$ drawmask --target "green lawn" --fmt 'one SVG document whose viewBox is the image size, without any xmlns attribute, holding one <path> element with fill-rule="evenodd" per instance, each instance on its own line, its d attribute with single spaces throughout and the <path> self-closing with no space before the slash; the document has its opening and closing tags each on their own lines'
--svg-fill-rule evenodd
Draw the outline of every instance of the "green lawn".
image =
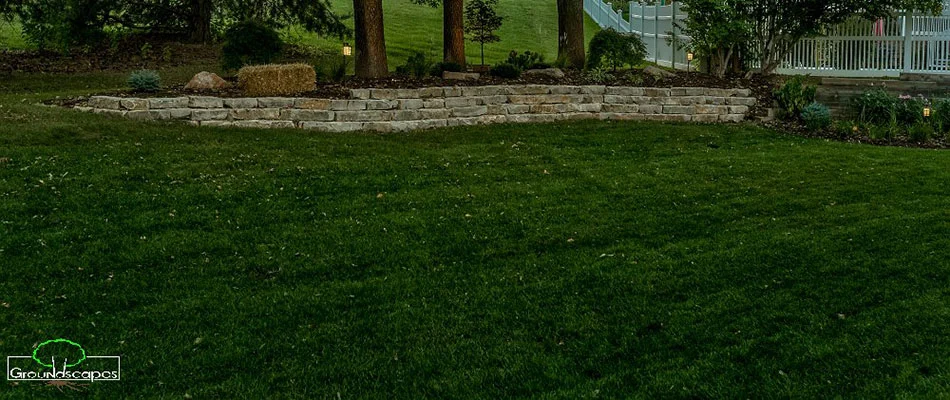
<svg viewBox="0 0 950 400">
<path fill-rule="evenodd" d="M 486 63 L 493 64 L 506 59 L 510 50 L 543 52 L 547 61 L 554 61 L 557 55 L 557 12 L 556 1 L 499 0 L 498 14 L 507 17 L 502 27 L 497 33 L 502 38 L 501 42 L 485 45 Z M 391 68 L 405 64 L 407 57 L 415 51 L 427 52 L 434 59 L 440 59 L 442 54 L 442 9 L 417 5 L 408 0 L 387 0 L 383 2 L 388 55 Z M 341 46 L 339 40 L 328 40 L 297 32 L 304 38 L 304 42 L 313 44 L 326 49 L 337 49 Z M 478 43 L 467 42 L 466 52 L 470 64 L 480 64 L 480 48 Z M 330 2 L 340 14 L 351 15 L 353 8 L 353 0 L 331 0 Z M 600 29 L 589 17 L 585 17 L 586 36 L 588 41 Z M 352 18 L 346 22 L 352 27 Z"/>
<path fill-rule="evenodd" d="M 486 45 L 486 63 L 493 64 L 506 59 L 511 50 L 523 51 L 528 50 L 542 52 L 550 63 L 557 57 L 557 16 L 556 1 L 538 2 L 514 0 L 499 0 L 499 14 L 508 17 L 497 34 L 502 38 L 501 42 Z M 416 51 L 427 52 L 434 61 L 440 59 L 442 52 L 442 12 L 440 8 L 417 5 L 408 0 L 385 0 L 384 5 L 385 31 L 390 65 L 391 69 L 404 64 L 409 55 Z M 342 45 L 341 40 L 322 38 L 298 29 L 289 29 L 284 32 L 286 38 L 292 42 L 315 46 L 331 54 L 338 54 Z M 7 48 L 19 49 L 31 47 L 20 34 L 19 24 L 0 21 L 0 49 Z M 330 0 L 335 10 L 342 15 L 352 15 L 353 0 Z M 480 63 L 480 49 L 477 43 L 467 42 L 467 53 L 470 64 Z M 590 39 L 600 28 L 586 15 L 586 42 Z M 346 22 L 352 28 L 353 19 L 349 18 Z"/>
<path fill-rule="evenodd" d="M 41 98 L 92 91 L 122 81 L 117 75 L 0 77 L 0 355 L 23 355 L 43 340 L 64 337 L 81 343 L 91 354 L 123 356 L 123 382 L 94 384 L 82 393 L 56 390 L 38 383 L 4 384 L 0 397 L 9 398 L 265 398 L 814 398 L 945 398 L 950 396 L 950 152 L 842 144 L 787 136 L 750 126 L 594 122 L 461 128 L 404 134 L 325 134 L 283 130 L 201 129 L 175 124 L 147 124 L 30 105 Z"/>
<path fill-rule="evenodd" d="M 29 49 L 34 47 L 27 43 L 24 37 L 22 36 L 19 24 L 16 22 L 11 22 L 4 19 L 0 18 L 0 50 L 7 49 Z"/>
</svg>

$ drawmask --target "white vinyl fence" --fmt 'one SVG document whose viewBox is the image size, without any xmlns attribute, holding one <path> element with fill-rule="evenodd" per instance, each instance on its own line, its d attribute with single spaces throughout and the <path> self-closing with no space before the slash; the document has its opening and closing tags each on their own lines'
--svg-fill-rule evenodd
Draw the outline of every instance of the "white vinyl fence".
<svg viewBox="0 0 950 400">
<path fill-rule="evenodd" d="M 858 77 L 895 77 L 903 73 L 950 74 L 950 4 L 942 16 L 904 15 L 873 21 L 856 18 L 828 29 L 822 36 L 804 39 L 794 46 L 776 72 L 783 74 L 809 74 L 817 76 Z M 640 35 L 648 49 L 648 60 L 664 66 L 685 69 L 687 65 L 684 49 L 676 44 L 680 41 L 689 41 L 689 37 L 681 34 L 672 21 L 683 21 L 686 17 L 679 4 L 667 5 L 646 5 L 631 1 L 627 19 L 613 9 L 612 5 L 601 0 L 584 0 L 585 11 L 602 27 L 611 27 L 622 32 L 630 32 Z"/>
</svg>

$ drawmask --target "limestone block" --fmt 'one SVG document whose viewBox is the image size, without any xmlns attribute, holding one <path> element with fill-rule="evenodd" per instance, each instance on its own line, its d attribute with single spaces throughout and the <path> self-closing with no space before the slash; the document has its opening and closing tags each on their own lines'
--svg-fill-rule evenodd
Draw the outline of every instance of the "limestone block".
<svg viewBox="0 0 950 400">
<path fill-rule="evenodd" d="M 230 109 L 230 115 L 231 119 L 236 120 L 274 120 L 279 118 L 281 114 L 281 110 L 274 108 L 260 109 L 262 108 L 248 108 L 244 109 Z"/>
<path fill-rule="evenodd" d="M 460 107 L 452 109 L 452 117 L 470 117 L 483 115 L 488 113 L 487 106 L 472 106 L 470 107 Z"/>
<path fill-rule="evenodd" d="M 455 97 L 451 98 L 445 98 L 445 107 L 448 108 L 469 107 L 478 105 L 477 99 L 473 97 Z"/>
<path fill-rule="evenodd" d="M 624 96 L 644 96 L 644 88 L 632 87 L 606 87 L 605 95 Z"/>
<path fill-rule="evenodd" d="M 201 121 L 222 120 L 226 120 L 229 115 L 229 110 L 225 109 L 197 109 L 192 111 L 192 120 Z"/>
<path fill-rule="evenodd" d="M 300 121 L 318 121 L 325 122 L 334 121 L 336 113 L 334 111 L 322 110 L 294 109 L 284 109 L 279 111 L 280 116 L 279 118 L 283 120 Z M 256 118 L 259 119 L 267 119 L 265 118 Z"/>
<path fill-rule="evenodd" d="M 636 104 L 604 104 L 602 110 L 603 112 L 612 113 L 636 113 L 640 112 L 640 106 Z"/>
<path fill-rule="evenodd" d="M 293 121 L 264 120 L 244 120 L 242 121 L 234 121 L 233 124 L 234 127 L 248 128 L 285 128 L 283 129 L 297 128 Z"/>
<path fill-rule="evenodd" d="M 690 115 L 694 113 L 694 106 L 678 106 L 664 105 L 662 108 L 662 113 L 665 114 L 690 114 Z"/>
<path fill-rule="evenodd" d="M 370 89 L 350 89 L 350 98 L 353 99 L 366 100 L 370 99 L 371 94 Z"/>
<path fill-rule="evenodd" d="M 754 106 L 758 100 L 756 98 L 746 97 L 732 97 L 726 99 L 728 105 L 745 106 Z"/>
<path fill-rule="evenodd" d="M 259 107 L 264 108 L 293 108 L 296 99 L 292 98 L 280 97 L 263 97 L 258 99 Z"/>
<path fill-rule="evenodd" d="M 727 114 L 723 115 L 719 115 L 719 121 L 722 122 L 741 122 L 745 119 L 745 115 L 741 114 Z"/>
<path fill-rule="evenodd" d="M 121 108 L 121 98 L 116 97 L 102 96 L 93 96 L 88 100 L 88 105 L 93 108 L 99 109 L 118 110 Z"/>
<path fill-rule="evenodd" d="M 223 100 L 220 98 L 215 97 L 199 96 L 190 96 L 189 99 L 189 108 L 202 108 L 207 109 L 222 108 L 224 107 Z"/>
<path fill-rule="evenodd" d="M 598 95 L 602 95 L 606 94 L 606 86 L 600 85 L 589 85 L 585 86 L 582 86 L 582 94 Z"/>
<path fill-rule="evenodd" d="M 333 133 L 338 133 L 358 131 L 362 130 L 364 123 L 360 122 L 321 122 L 305 121 L 300 123 L 300 127 L 303 129 L 307 129 Z"/>
<path fill-rule="evenodd" d="M 382 111 L 374 110 L 372 111 L 340 111 L 335 113 L 335 120 L 341 122 L 365 122 L 388 121 L 392 118 L 392 111 Z"/>
<path fill-rule="evenodd" d="M 366 100 L 366 110 L 391 110 L 396 109 L 398 105 L 398 101 L 392 100 Z"/>
<path fill-rule="evenodd" d="M 403 110 L 414 110 L 423 108 L 425 104 L 423 100 L 419 99 L 402 99 L 398 101 L 398 109 Z"/>
<path fill-rule="evenodd" d="M 331 105 L 332 101 L 328 99 L 313 99 L 301 98 L 295 100 L 295 108 L 303 109 L 318 110 L 329 110 Z"/>
<path fill-rule="evenodd" d="M 148 108 L 153 110 L 171 108 L 188 108 L 188 97 L 173 97 L 169 98 L 161 97 L 160 98 L 148 99 Z"/>
<path fill-rule="evenodd" d="M 234 109 L 243 109 L 254 108 L 258 107 L 258 98 L 227 98 L 223 99 L 224 107 Z"/>
<path fill-rule="evenodd" d="M 705 88 L 699 87 L 675 87 L 671 89 L 671 96 L 701 96 L 705 95 Z"/>
<path fill-rule="evenodd" d="M 418 110 L 420 118 L 424 120 L 441 119 L 448 119 L 451 115 L 451 111 L 447 109 L 421 109 L 423 110 Z"/>
<path fill-rule="evenodd" d="M 427 100 L 423 100 L 423 108 L 430 109 L 440 109 L 445 108 L 445 99 L 429 99 Z"/>
<path fill-rule="evenodd" d="M 149 102 L 147 99 L 127 98 L 120 101 L 121 108 L 128 110 L 147 110 L 149 107 Z"/>
</svg>

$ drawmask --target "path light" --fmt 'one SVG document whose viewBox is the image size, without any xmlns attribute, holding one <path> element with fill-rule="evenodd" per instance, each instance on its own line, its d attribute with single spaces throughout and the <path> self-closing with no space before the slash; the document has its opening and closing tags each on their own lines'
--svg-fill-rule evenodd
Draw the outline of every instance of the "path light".
<svg viewBox="0 0 950 400">
<path fill-rule="evenodd" d="M 929 106 L 925 106 L 923 109 L 923 114 L 924 118 L 929 118 L 931 115 L 931 109 Z"/>
<path fill-rule="evenodd" d="M 692 52 L 688 52 L 686 53 L 687 63 L 687 72 L 689 72 L 691 68 L 690 67 L 691 62 L 694 58 L 694 53 Z"/>
<path fill-rule="evenodd" d="M 345 74 L 347 63 L 347 57 L 352 56 L 352 48 L 349 43 L 345 42 L 343 44 L 342 50 L 343 60 L 343 64 L 344 76 Z"/>
</svg>

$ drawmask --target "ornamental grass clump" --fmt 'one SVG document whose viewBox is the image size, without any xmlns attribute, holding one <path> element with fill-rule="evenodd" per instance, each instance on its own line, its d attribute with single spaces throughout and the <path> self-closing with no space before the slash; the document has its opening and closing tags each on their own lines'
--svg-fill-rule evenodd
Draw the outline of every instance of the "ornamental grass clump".
<svg viewBox="0 0 950 400">
<path fill-rule="evenodd" d="M 240 69 L 238 73 L 238 86 L 249 96 L 269 96 L 292 95 L 315 90 L 316 75 L 314 67 L 304 64 L 273 64 L 245 67 Z"/>
</svg>

